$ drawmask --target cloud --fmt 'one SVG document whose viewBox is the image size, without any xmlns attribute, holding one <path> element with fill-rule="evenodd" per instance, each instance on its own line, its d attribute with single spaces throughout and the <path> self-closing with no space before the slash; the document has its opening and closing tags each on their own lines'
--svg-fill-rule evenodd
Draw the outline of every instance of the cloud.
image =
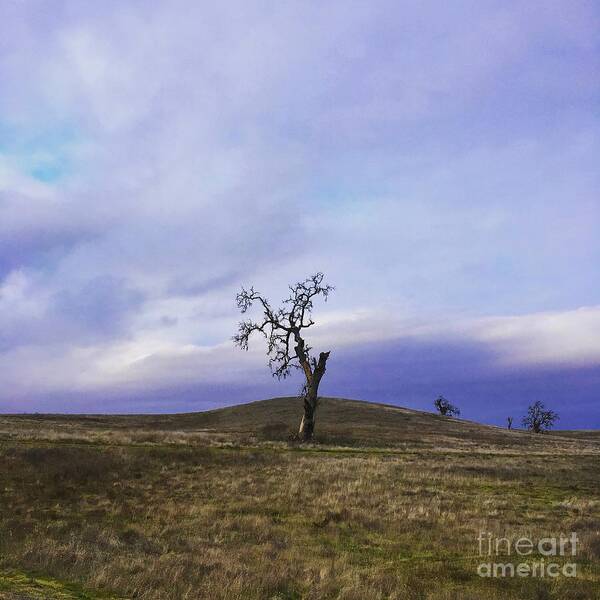
<svg viewBox="0 0 600 600">
<path fill-rule="evenodd" d="M 253 284 L 275 300 L 289 283 L 323 269 L 337 288 L 323 315 L 314 343 L 344 347 L 439 337 L 485 347 L 499 364 L 589 364 L 596 355 L 595 343 L 586 333 L 597 321 L 578 307 L 595 305 L 600 287 L 590 276 L 600 257 L 597 165 L 600 139 L 595 111 L 600 88 L 595 37 L 600 16 L 593 6 L 521 2 L 405 5 L 332 2 L 325 7 L 295 2 L 266 7 L 262 2 L 236 2 L 223 7 L 181 0 L 170 3 L 4 3 L 1 8 L 5 32 L 0 50 L 0 292 L 0 367 L 4 385 L 0 396 L 38 399 L 75 390 L 116 394 L 133 390 L 141 397 L 157 389 L 245 382 L 252 391 L 265 358 L 233 354 L 227 348 L 237 317 L 232 299 L 240 284 Z"/>
<path fill-rule="evenodd" d="M 494 348 L 504 363 L 515 365 L 550 365 L 571 366 L 600 365 L 600 340 L 598 334 L 600 330 L 600 306 L 596 306 L 561 312 L 555 311 L 535 314 L 483 319 L 467 330 L 476 339 Z"/>
<path fill-rule="evenodd" d="M 85 282 L 81 287 L 52 291 L 47 288 L 44 281 L 40 281 L 22 271 L 13 271 L 0 288 L 0 351 L 16 347 L 35 345 L 50 350 L 58 341 L 62 344 L 71 343 L 77 346 L 90 346 L 100 341 L 118 336 L 127 336 L 134 312 L 142 306 L 145 297 L 140 291 L 130 288 L 125 281 L 109 277 L 96 277 Z"/>
<path fill-rule="evenodd" d="M 330 312 L 321 320 L 319 329 L 310 332 L 315 343 L 342 347 L 391 343 L 414 343 L 451 345 L 455 344 L 478 348 L 484 353 L 489 366 L 503 371 L 521 367 L 552 367 L 571 368 L 589 366 L 600 366 L 600 306 L 591 306 L 565 311 L 546 311 L 537 313 L 509 316 L 477 317 L 466 318 L 456 315 L 437 320 L 409 317 L 402 319 L 393 313 L 364 309 L 351 312 Z"/>
<path fill-rule="evenodd" d="M 436 321 L 412 318 L 401 321 L 392 314 L 363 310 L 348 315 L 326 320 L 319 335 L 319 341 L 330 337 L 332 344 L 351 345 L 353 341 L 360 343 L 398 342 L 451 345 L 455 344 L 479 348 L 485 355 L 489 367 L 502 371 L 523 367 L 538 367 L 547 369 L 553 367 L 568 368 L 600 366 L 600 340 L 597 334 L 600 330 L 600 306 L 590 306 L 572 310 L 543 312 L 510 316 L 477 317 L 467 318 L 457 315 Z"/>
</svg>

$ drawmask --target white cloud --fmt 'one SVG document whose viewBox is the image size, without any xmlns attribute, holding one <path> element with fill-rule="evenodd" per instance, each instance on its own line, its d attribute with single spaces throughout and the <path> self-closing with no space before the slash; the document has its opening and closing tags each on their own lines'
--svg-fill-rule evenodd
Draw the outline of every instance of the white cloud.
<svg viewBox="0 0 600 600">
<path fill-rule="evenodd" d="M 544 312 L 535 314 L 482 319 L 467 328 L 467 334 L 495 349 L 504 364 L 513 365 L 561 365 L 568 366 L 591 365 L 600 365 L 600 306 L 594 306 L 565 311 Z"/>
<path fill-rule="evenodd" d="M 445 8 L 433 2 L 417 6 L 337 2 L 317 7 L 304 3 L 283 3 L 265 10 L 261 3 L 243 2 L 222 6 L 187 1 L 79 4 L 55 2 L 51 12 L 23 2 L 3 6 L 5 31 L 0 58 L 0 134 L 6 122 L 11 135 L 64 127 L 74 135 L 69 176 L 48 185 L 35 180 L 0 146 L 0 348 L 0 369 L 8 390 L 55 389 L 202 380 L 264 365 L 254 357 L 231 353 L 227 340 L 235 328 L 233 296 L 240 283 L 254 283 L 275 300 L 286 284 L 323 269 L 337 288 L 314 335 L 315 346 L 333 347 L 413 336 L 449 335 L 476 340 L 514 361 L 558 362 L 556 346 L 572 361 L 589 361 L 596 353 L 589 316 L 541 317 L 541 310 L 589 303 L 599 287 L 588 279 L 599 255 L 596 157 L 600 146 L 587 103 L 595 89 L 592 74 L 596 18 L 587 8 L 514 2 L 499 8 L 483 4 Z M 430 326 L 446 314 L 461 314 L 457 327 Z M 507 313 L 533 316 L 478 320 L 478 315 Z M 559 48 L 565 62 L 550 61 L 548 48 Z M 52 147 L 42 147 L 40 160 L 49 160 Z"/>
</svg>

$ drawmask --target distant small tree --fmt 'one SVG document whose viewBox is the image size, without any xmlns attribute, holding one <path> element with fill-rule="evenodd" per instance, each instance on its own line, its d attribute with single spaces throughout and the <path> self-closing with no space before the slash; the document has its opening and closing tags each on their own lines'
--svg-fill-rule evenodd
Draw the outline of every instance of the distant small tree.
<svg viewBox="0 0 600 600">
<path fill-rule="evenodd" d="M 512 429 L 513 419 L 513 418 L 514 417 L 511 416 L 507 417 L 507 427 L 510 431 Z"/>
<path fill-rule="evenodd" d="M 435 400 L 434 405 L 435 407 L 442 416 L 460 416 L 460 410 L 455 406 L 450 403 L 447 399 L 441 395 Z"/>
<path fill-rule="evenodd" d="M 535 433 L 542 433 L 552 428 L 559 417 L 557 413 L 551 410 L 545 408 L 544 404 L 540 401 L 537 401 L 529 406 L 528 409 L 527 415 L 523 418 L 522 423 L 527 429 Z"/>
<path fill-rule="evenodd" d="M 305 280 L 289 286 L 290 296 L 283 301 L 282 307 L 275 309 L 264 296 L 252 288 L 246 289 L 242 288 L 236 297 L 238 309 L 245 314 L 255 303 L 259 304 L 263 314 L 259 321 L 247 320 L 239 323 L 238 334 L 233 337 L 234 343 L 244 350 L 248 349 L 250 337 L 255 333 L 263 335 L 267 342 L 267 353 L 272 374 L 279 379 L 288 377 L 292 368 L 302 369 L 305 379 L 301 394 L 304 410 L 298 436 L 304 441 L 310 440 L 313 436 L 318 398 L 318 388 L 325 371 L 330 352 L 320 352 L 318 359 L 311 355 L 312 348 L 306 343 L 304 331 L 315 324 L 311 317 L 314 299 L 319 296 L 326 300 L 333 287 L 325 283 L 323 273 L 317 273 Z"/>
</svg>

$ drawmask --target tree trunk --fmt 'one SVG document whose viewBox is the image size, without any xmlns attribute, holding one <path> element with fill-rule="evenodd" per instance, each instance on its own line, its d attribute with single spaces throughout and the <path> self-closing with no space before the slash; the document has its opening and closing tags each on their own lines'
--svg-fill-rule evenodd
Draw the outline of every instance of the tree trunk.
<svg viewBox="0 0 600 600">
<path fill-rule="evenodd" d="M 310 377 L 307 376 L 307 381 L 306 394 L 304 397 L 304 412 L 299 430 L 299 438 L 303 441 L 310 441 L 313 436 L 315 424 L 315 418 L 318 401 L 318 390 L 320 382 L 326 370 L 326 363 L 330 353 L 329 351 L 320 353 L 318 362 L 314 365 L 314 369 L 309 369 Z"/>
<path fill-rule="evenodd" d="M 317 407 L 318 398 L 317 393 L 318 390 L 313 388 L 308 390 L 304 398 L 304 411 L 299 430 L 299 438 L 303 441 L 308 441 L 312 439 L 314 431 L 315 421 L 315 415 Z"/>
</svg>

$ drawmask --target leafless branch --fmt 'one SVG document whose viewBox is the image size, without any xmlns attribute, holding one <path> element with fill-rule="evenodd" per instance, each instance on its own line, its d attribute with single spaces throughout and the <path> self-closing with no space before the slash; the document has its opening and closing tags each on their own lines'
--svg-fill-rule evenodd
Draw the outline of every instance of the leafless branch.
<svg viewBox="0 0 600 600">
<path fill-rule="evenodd" d="M 302 331 L 315 324 L 311 317 L 314 298 L 321 296 L 326 300 L 334 288 L 323 282 L 325 276 L 319 272 L 303 281 L 290 286 L 290 296 L 284 300 L 281 308 L 273 309 L 268 300 L 252 287 L 248 289 L 242 288 L 236 299 L 238 307 L 243 315 L 256 303 L 260 304 L 264 316 L 260 321 L 246 320 L 239 323 L 238 332 L 233 338 L 234 343 L 244 350 L 248 350 L 250 337 L 255 333 L 262 334 L 267 342 L 267 353 L 269 357 L 269 365 L 273 375 L 279 378 L 286 378 L 290 373 L 292 368 L 303 368 L 308 380 L 317 364 L 315 359 L 310 357 L 311 348 L 306 345 Z"/>
</svg>

